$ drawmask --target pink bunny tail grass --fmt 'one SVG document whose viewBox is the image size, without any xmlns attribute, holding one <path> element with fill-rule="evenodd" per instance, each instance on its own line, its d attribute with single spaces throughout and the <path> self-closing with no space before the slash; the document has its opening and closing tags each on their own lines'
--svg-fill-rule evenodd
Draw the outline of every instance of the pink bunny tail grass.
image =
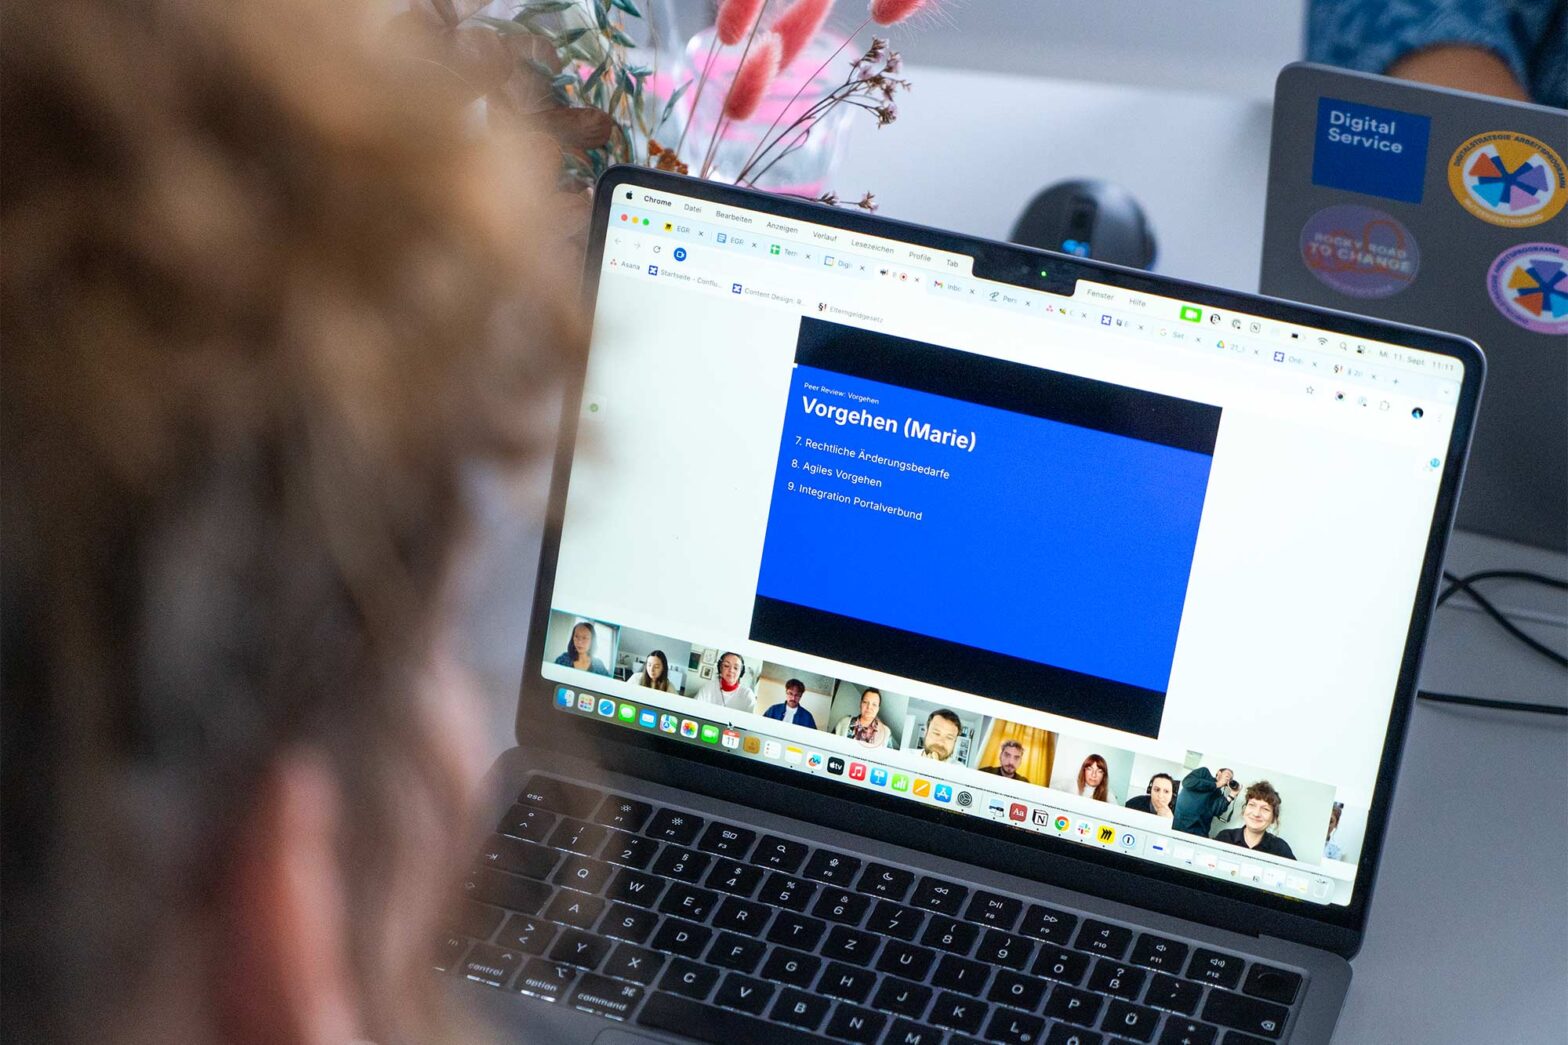
<svg viewBox="0 0 1568 1045">
<path fill-rule="evenodd" d="M 927 6 L 928 0 L 871 0 L 869 11 L 871 20 L 883 26 L 889 26 L 903 21 Z"/>
<path fill-rule="evenodd" d="M 729 46 L 739 43 L 751 32 L 759 16 L 765 0 L 724 0 L 718 8 L 715 25 L 718 38 L 722 44 Z"/>
<path fill-rule="evenodd" d="M 770 33 L 754 42 L 748 56 L 738 69 L 724 106 L 723 114 L 728 120 L 745 121 L 756 112 L 779 70 L 781 50 L 781 44 L 777 34 Z"/>
<path fill-rule="evenodd" d="M 778 17 L 772 28 L 781 41 L 780 70 L 787 68 L 792 62 L 811 42 L 821 27 L 832 7 L 832 0 L 797 0 Z"/>
</svg>

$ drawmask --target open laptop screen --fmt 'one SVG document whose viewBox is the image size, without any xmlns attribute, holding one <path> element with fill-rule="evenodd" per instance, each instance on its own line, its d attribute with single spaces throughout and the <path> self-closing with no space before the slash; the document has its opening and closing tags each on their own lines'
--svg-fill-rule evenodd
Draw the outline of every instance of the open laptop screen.
<svg viewBox="0 0 1568 1045">
<path fill-rule="evenodd" d="M 610 203 L 590 349 L 539 664 L 557 709 L 822 778 L 1314 904 L 1349 903 L 1460 396 L 1463 366 L 1453 357 L 1079 278 L 1055 293 L 977 277 L 972 256 L 641 186 L 619 185 Z"/>
</svg>

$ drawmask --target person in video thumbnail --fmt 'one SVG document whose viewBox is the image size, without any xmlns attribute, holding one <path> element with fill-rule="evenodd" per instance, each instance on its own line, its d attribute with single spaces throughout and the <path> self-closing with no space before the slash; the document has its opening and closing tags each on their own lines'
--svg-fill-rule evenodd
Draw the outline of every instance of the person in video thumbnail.
<svg viewBox="0 0 1568 1045">
<path fill-rule="evenodd" d="M 1096 753 L 1088 755 L 1084 760 L 1076 777 L 1076 788 L 1079 796 L 1113 804 L 1120 804 L 1119 799 L 1108 785 L 1108 767 L 1105 759 Z"/>
<path fill-rule="evenodd" d="M 1278 825 L 1281 802 L 1281 795 L 1267 780 L 1254 782 L 1246 790 L 1242 814 L 1243 826 L 1222 831 L 1215 835 L 1216 840 L 1292 860 L 1296 859 L 1288 843 L 1268 830 Z"/>
<path fill-rule="evenodd" d="M 881 692 L 875 688 L 867 688 L 862 691 L 858 716 L 844 716 L 835 726 L 833 731 L 837 736 L 853 739 L 868 747 L 877 748 L 885 747 L 890 739 L 891 729 L 878 718 L 881 705 Z"/>
<path fill-rule="evenodd" d="M 1132 798 L 1125 803 L 1126 808 L 1132 809 L 1170 819 L 1174 818 L 1175 781 L 1170 775 L 1162 772 L 1151 777 L 1145 795 Z"/>
<path fill-rule="evenodd" d="M 1204 837 L 1209 836 L 1215 817 L 1228 822 L 1232 803 L 1240 791 L 1240 784 L 1235 781 L 1233 771 L 1224 767 L 1214 774 L 1206 767 L 1200 767 L 1190 772 L 1182 781 L 1174 806 L 1173 829 Z"/>
<path fill-rule="evenodd" d="M 1009 739 L 1002 744 L 998 753 L 998 765 L 980 768 L 980 772 L 996 775 L 1027 784 L 1031 782 L 1019 773 L 1018 768 L 1026 756 L 1026 748 L 1019 740 Z"/>
<path fill-rule="evenodd" d="M 1324 851 L 1324 859 L 1335 860 L 1342 860 L 1343 852 L 1341 845 L 1335 840 L 1334 836 L 1338 828 L 1344 806 L 1343 802 L 1335 802 L 1331 810 Z"/>
<path fill-rule="evenodd" d="M 956 751 L 957 742 L 962 730 L 962 724 L 957 714 L 947 709 L 938 709 L 929 716 L 926 725 L 922 746 L 922 757 L 943 762 L 951 761 Z"/>
<path fill-rule="evenodd" d="M 596 630 L 593 624 L 587 621 L 579 621 L 573 628 L 567 648 L 554 662 L 558 665 L 572 667 L 600 675 L 609 676 L 610 672 L 601 660 L 593 656 L 592 651 L 596 638 Z"/>
<path fill-rule="evenodd" d="M 741 681 L 745 671 L 744 659 L 737 652 L 725 651 L 718 659 L 716 677 L 705 684 L 694 698 L 701 702 L 723 706 L 733 710 L 753 711 L 755 703 L 755 693 Z"/>
<path fill-rule="evenodd" d="M 667 654 L 660 650 L 652 650 L 647 657 L 642 671 L 639 675 L 637 681 L 638 686 L 664 692 L 673 692 L 669 677 Z"/>
<path fill-rule="evenodd" d="M 792 678 L 785 683 L 785 703 L 772 705 L 764 713 L 764 717 L 810 729 L 817 729 L 814 718 L 808 710 L 801 706 L 801 699 L 805 691 L 805 684 L 798 679 Z"/>
</svg>

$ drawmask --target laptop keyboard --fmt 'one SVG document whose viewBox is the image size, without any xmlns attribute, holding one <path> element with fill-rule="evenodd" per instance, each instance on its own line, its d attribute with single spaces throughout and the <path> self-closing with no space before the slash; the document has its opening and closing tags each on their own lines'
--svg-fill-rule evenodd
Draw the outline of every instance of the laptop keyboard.
<svg viewBox="0 0 1568 1045">
<path fill-rule="evenodd" d="M 1097 1045 L 1121 1041 L 1182 1045 L 1250 1045 L 1281 1040 L 1303 991 L 1301 974 L 1120 924 L 910 870 L 559 779 L 535 775 L 484 846 L 452 928 L 440 943 L 435 968 L 475 982 L 719 1045 L 748 1041 L 885 1043 L 889 1045 Z"/>
</svg>

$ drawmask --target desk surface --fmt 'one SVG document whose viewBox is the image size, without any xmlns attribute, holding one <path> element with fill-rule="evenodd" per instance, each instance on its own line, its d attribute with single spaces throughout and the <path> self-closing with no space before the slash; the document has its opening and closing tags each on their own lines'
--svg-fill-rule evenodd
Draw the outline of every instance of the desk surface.
<svg viewBox="0 0 1568 1045">
<path fill-rule="evenodd" d="M 1568 1016 L 1568 809 L 1557 793 L 1568 759 L 1568 723 L 1548 717 L 1421 704 L 1412 722 L 1375 904 L 1335 1042 L 1349 1044 L 1411 1040 L 1418 1019 L 1423 1042 L 1561 1043 Z M 1249 290 L 1257 288 L 1268 143 L 1269 107 L 1256 101 L 915 68 L 916 89 L 888 130 L 857 129 L 835 185 L 845 195 L 876 191 L 885 215 L 1003 239 L 1031 194 L 1059 179 L 1111 172 L 1144 203 L 1161 241 L 1160 272 Z M 522 636 L 526 635 L 539 536 L 537 514 L 496 508 L 475 570 L 466 643 L 492 711 L 494 753 L 511 746 Z M 1486 617 L 1455 599 L 1434 620 L 1423 683 L 1427 689 L 1506 699 L 1568 701 L 1568 675 L 1511 640 Z M 1459 573 L 1494 567 L 1524 567 L 1568 577 L 1568 557 L 1461 532 L 1450 547 L 1449 567 Z M 1520 625 L 1568 650 L 1568 600 L 1536 590 L 1496 588 L 1501 604 L 1544 619 Z"/>
</svg>

